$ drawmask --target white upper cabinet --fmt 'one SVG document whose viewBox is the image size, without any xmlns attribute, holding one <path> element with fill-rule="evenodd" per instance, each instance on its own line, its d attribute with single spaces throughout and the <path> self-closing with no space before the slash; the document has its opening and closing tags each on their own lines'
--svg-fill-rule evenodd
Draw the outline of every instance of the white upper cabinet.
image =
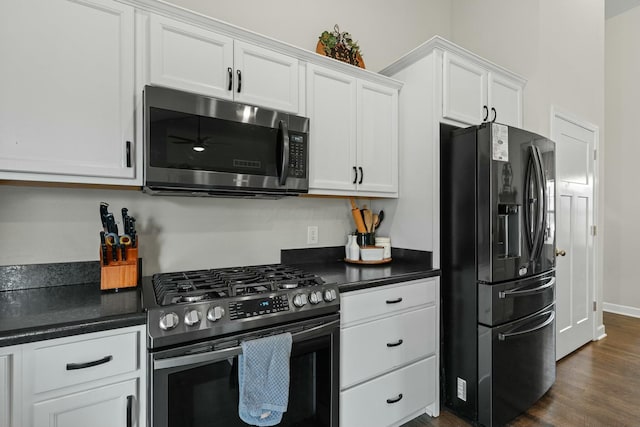
<svg viewBox="0 0 640 427">
<path fill-rule="evenodd" d="M 307 113 L 310 119 L 310 182 L 309 186 L 311 194 L 396 197 L 398 190 L 398 89 L 367 81 L 330 69 L 310 64 L 307 67 Z"/>
<path fill-rule="evenodd" d="M 310 187 L 315 189 L 353 191 L 356 185 L 357 165 L 356 153 L 357 147 L 356 133 L 357 107 L 357 82 L 355 78 L 329 69 L 307 65 L 307 113 L 310 118 L 309 147 L 309 171 Z"/>
<path fill-rule="evenodd" d="M 382 193 L 393 194 L 398 192 L 398 91 L 378 84 L 359 80 L 358 87 L 358 130 L 357 134 L 358 148 L 358 160 L 360 176 L 358 182 L 358 190 L 362 192 Z"/>
<path fill-rule="evenodd" d="M 232 85 L 233 81 L 233 39 L 216 33 L 209 30 L 172 19 L 152 14 L 149 21 L 150 29 L 149 47 L 150 61 L 150 83 L 158 85 L 182 89 L 187 91 L 225 99 L 233 99 Z"/>
<path fill-rule="evenodd" d="M 443 54 L 442 114 L 443 118 L 470 125 L 479 124 L 485 121 L 493 121 L 517 127 L 522 127 L 522 103 L 523 83 L 497 71 L 492 71 L 484 64 L 471 57 L 465 57 L 446 51 Z"/>
<path fill-rule="evenodd" d="M 523 85 L 513 80 L 494 72 L 490 72 L 488 76 L 488 104 L 495 109 L 495 121 L 501 123 L 517 127 L 522 127 L 523 115 L 522 107 L 523 101 Z M 493 114 L 490 119 L 494 119 Z"/>
<path fill-rule="evenodd" d="M 134 144 L 134 9 L 130 6 L 110 0 L 3 0 L 0 4 L 0 94 L 0 179 L 51 181 L 139 185 L 140 174 L 135 172 L 141 144 Z"/>
<path fill-rule="evenodd" d="M 299 63 L 296 58 L 228 37 L 208 29 L 166 17 L 152 14 L 150 18 L 149 46 L 150 60 L 149 80 L 151 84 L 159 85 L 224 99 L 263 106 L 283 111 L 299 113 L 299 90 L 300 82 Z"/>
</svg>

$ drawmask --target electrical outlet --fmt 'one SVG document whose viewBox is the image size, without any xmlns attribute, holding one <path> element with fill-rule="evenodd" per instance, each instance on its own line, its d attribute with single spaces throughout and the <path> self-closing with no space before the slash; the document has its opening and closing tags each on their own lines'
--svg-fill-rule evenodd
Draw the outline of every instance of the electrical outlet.
<svg viewBox="0 0 640 427">
<path fill-rule="evenodd" d="M 457 397 L 462 400 L 465 401 L 467 400 L 467 384 L 465 380 L 458 377 L 457 380 Z"/>
<path fill-rule="evenodd" d="M 318 226 L 308 226 L 307 233 L 307 244 L 317 244 L 318 242 Z"/>
</svg>

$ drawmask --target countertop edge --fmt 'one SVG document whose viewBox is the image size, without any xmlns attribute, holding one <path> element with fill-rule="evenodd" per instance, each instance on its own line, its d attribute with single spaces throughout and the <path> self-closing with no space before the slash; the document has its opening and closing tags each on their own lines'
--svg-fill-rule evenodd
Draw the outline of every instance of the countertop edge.
<svg viewBox="0 0 640 427">
<path fill-rule="evenodd" d="M 85 320 L 44 326 L 7 331 L 0 334 L 0 348 L 16 345 L 82 334 L 132 326 L 142 325 L 146 323 L 146 313 L 142 312 L 117 315 L 89 320 Z"/>
<path fill-rule="evenodd" d="M 367 281 L 363 281 L 341 284 L 339 286 L 340 293 L 347 293 L 353 291 L 361 290 L 370 288 L 409 281 L 441 276 L 441 272 L 440 269 L 433 269 L 431 270 L 426 270 L 422 272 L 414 272 L 402 274 L 398 274 L 384 278 Z"/>
</svg>

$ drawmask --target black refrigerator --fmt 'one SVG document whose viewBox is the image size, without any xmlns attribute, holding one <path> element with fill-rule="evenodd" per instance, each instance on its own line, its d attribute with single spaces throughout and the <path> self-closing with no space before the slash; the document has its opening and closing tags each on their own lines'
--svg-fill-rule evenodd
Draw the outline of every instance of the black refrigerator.
<svg viewBox="0 0 640 427">
<path fill-rule="evenodd" d="M 555 144 L 546 138 L 524 130 L 495 123 L 485 123 L 478 126 L 462 129 L 441 125 L 440 160 L 441 244 L 442 352 L 441 381 L 443 402 L 456 414 L 485 426 L 501 426 L 525 411 L 549 389 L 555 380 L 555 152 Z"/>
</svg>

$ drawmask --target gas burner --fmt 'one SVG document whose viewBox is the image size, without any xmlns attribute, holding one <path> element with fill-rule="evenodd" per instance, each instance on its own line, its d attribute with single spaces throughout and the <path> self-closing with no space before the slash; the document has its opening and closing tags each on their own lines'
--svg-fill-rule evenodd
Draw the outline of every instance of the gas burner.
<svg viewBox="0 0 640 427">
<path fill-rule="evenodd" d="M 203 294 L 199 295 L 184 295 L 180 297 L 179 302 L 197 302 L 205 299 L 207 296 L 206 294 Z"/>
<path fill-rule="evenodd" d="M 319 277 L 285 265 L 261 265 L 259 266 L 237 267 L 218 269 L 202 270 L 157 274 L 153 276 L 152 281 L 157 303 L 162 306 L 179 303 L 186 303 L 249 295 L 279 291 L 293 290 L 302 287 L 323 285 L 324 281 Z"/>
</svg>

